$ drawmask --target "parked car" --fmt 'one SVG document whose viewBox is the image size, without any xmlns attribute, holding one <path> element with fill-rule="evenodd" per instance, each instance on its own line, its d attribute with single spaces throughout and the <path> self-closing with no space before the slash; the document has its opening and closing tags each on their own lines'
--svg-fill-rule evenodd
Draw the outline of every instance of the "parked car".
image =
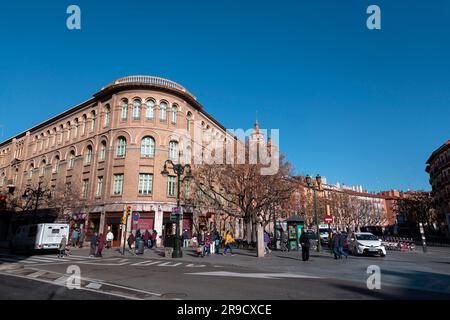
<svg viewBox="0 0 450 320">
<path fill-rule="evenodd" d="M 367 232 L 352 232 L 348 238 L 348 249 L 351 254 L 356 255 L 362 254 L 367 255 L 379 255 L 383 258 L 386 254 L 386 250 L 380 239 L 371 233 Z"/>
</svg>

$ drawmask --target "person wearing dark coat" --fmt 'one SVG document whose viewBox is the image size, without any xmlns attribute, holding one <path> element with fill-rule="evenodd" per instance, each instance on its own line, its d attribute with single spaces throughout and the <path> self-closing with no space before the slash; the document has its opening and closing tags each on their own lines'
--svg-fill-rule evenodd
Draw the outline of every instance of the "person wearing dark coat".
<svg viewBox="0 0 450 320">
<path fill-rule="evenodd" d="M 129 248 L 130 252 L 132 249 L 132 247 L 135 241 L 135 238 L 132 232 L 131 232 L 127 240 L 127 241 Z"/>
<path fill-rule="evenodd" d="M 101 232 L 98 237 L 98 244 L 96 256 L 98 257 L 102 257 L 102 251 L 104 247 L 105 240 L 103 235 Z"/>
<path fill-rule="evenodd" d="M 332 251 L 334 255 L 334 259 L 337 259 L 341 257 L 341 255 L 339 251 L 339 243 L 340 235 L 339 235 L 335 232 L 334 231 L 331 239 L 331 243 Z"/>
<path fill-rule="evenodd" d="M 345 256 L 347 260 L 348 257 L 348 255 L 344 250 L 344 243 L 346 236 L 344 234 L 340 233 L 338 234 L 339 238 L 339 242 L 338 242 L 340 257 L 342 260 L 342 256 Z"/>
<path fill-rule="evenodd" d="M 91 236 L 90 245 L 90 257 L 94 257 L 96 255 L 97 251 L 97 247 L 98 239 L 97 232 L 96 232 Z"/>
<path fill-rule="evenodd" d="M 300 238 L 300 242 L 302 249 L 302 260 L 304 261 L 308 261 L 309 259 L 310 244 L 310 240 L 306 233 L 307 232 L 302 232 Z"/>
</svg>

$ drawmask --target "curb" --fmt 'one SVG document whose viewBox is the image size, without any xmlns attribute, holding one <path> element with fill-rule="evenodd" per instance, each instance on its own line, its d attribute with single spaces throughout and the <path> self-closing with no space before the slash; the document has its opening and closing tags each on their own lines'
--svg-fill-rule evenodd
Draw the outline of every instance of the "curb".
<svg viewBox="0 0 450 320">
<path fill-rule="evenodd" d="M 24 268 L 24 265 L 16 263 L 7 263 L 0 265 L 0 271 L 2 271 L 15 270 Z"/>
</svg>

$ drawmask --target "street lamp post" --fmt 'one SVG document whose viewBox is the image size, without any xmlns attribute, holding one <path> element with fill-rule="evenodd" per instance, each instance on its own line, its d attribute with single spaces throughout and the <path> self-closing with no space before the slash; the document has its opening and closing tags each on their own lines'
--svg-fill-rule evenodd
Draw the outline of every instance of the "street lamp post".
<svg viewBox="0 0 450 320">
<path fill-rule="evenodd" d="M 185 172 L 185 176 L 183 181 L 187 181 L 193 178 L 190 164 L 183 165 L 179 163 L 175 163 L 170 160 L 166 160 L 161 174 L 165 177 L 169 176 L 168 164 L 172 166 L 172 170 L 177 176 L 177 208 L 180 208 L 180 199 L 181 181 L 181 177 Z M 172 258 L 181 258 L 182 256 L 181 244 L 180 233 L 180 218 L 181 214 L 177 214 L 176 223 L 176 232 L 174 244 L 174 248 Z"/>
<path fill-rule="evenodd" d="M 317 203 L 316 191 L 320 191 L 321 185 L 322 180 L 320 175 L 316 176 L 317 187 L 313 182 L 312 184 L 312 179 L 308 174 L 306 177 L 306 183 L 307 187 L 313 190 L 314 204 L 315 216 L 315 220 L 317 231 L 318 244 L 317 245 L 317 252 L 321 252 L 321 245 L 319 227 Z"/>
</svg>

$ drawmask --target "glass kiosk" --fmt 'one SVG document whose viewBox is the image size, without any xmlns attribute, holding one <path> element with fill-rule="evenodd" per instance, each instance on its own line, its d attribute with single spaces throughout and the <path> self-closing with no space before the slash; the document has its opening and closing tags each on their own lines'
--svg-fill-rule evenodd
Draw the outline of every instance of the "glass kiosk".
<svg viewBox="0 0 450 320">
<path fill-rule="evenodd" d="M 306 220 L 302 217 L 297 215 L 292 216 L 286 220 L 288 232 L 288 245 L 290 250 L 299 250 L 300 246 L 300 236 L 304 227 L 305 221 Z"/>
</svg>

